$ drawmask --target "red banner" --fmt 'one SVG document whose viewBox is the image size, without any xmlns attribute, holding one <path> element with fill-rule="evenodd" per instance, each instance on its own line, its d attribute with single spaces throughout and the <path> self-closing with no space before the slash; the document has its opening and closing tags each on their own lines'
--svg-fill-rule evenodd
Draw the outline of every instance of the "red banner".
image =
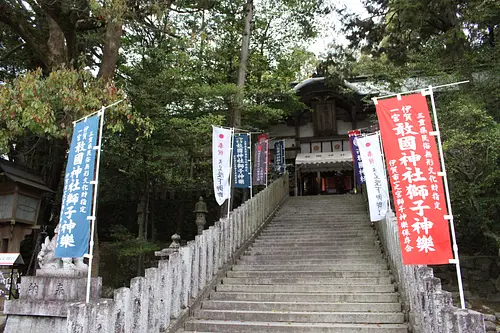
<svg viewBox="0 0 500 333">
<path fill-rule="evenodd" d="M 400 100 L 395 98 L 379 100 L 376 106 L 388 169 L 390 177 L 400 236 L 400 243 L 402 251 L 404 264 L 449 264 L 449 259 L 453 258 L 451 249 L 449 223 L 446 219 L 447 211 L 442 178 L 437 174 L 440 170 L 440 162 L 435 139 L 431 134 L 433 128 L 426 99 L 422 94 L 402 96 Z"/>
</svg>

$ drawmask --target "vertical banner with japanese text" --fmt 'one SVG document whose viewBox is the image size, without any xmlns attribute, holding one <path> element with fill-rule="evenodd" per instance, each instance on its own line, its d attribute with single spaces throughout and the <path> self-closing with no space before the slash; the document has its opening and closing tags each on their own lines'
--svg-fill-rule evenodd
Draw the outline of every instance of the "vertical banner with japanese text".
<svg viewBox="0 0 500 333">
<path fill-rule="evenodd" d="M 235 188 L 251 188 L 250 179 L 250 172 L 251 170 L 249 154 L 250 154 L 249 147 L 250 144 L 249 139 L 249 134 L 234 134 L 233 153 L 234 184 Z"/>
<path fill-rule="evenodd" d="M 360 154 L 364 169 L 364 174 L 369 202 L 370 220 L 372 221 L 379 221 L 385 218 L 388 211 L 389 201 L 389 197 L 387 181 L 385 174 L 380 145 L 379 133 L 363 137 L 357 137 L 357 141 Z"/>
<path fill-rule="evenodd" d="M 92 214 L 93 191 L 95 190 L 95 185 L 90 183 L 94 181 L 96 162 L 96 154 L 98 150 L 94 149 L 99 135 L 99 127 L 100 115 L 95 115 L 83 120 L 75 123 L 70 147 L 68 157 L 64 182 L 62 202 L 58 230 L 57 242 L 55 252 L 56 258 L 78 258 L 88 253 L 90 236 L 90 225 L 91 221 L 87 218 Z"/>
<path fill-rule="evenodd" d="M 253 181 L 253 185 L 266 185 L 267 162 L 268 148 L 268 140 L 263 140 L 255 143 L 254 155 L 254 159 L 253 178 L 252 176 Z"/>
<path fill-rule="evenodd" d="M 356 176 L 356 184 L 360 185 L 365 183 L 365 179 L 363 171 L 363 165 L 359 151 L 357 140 L 358 136 L 361 134 L 360 130 L 355 130 L 351 131 L 348 131 L 349 138 L 350 142 L 351 151 L 353 158 L 353 162 L 355 170 Z"/>
<path fill-rule="evenodd" d="M 214 126 L 213 127 L 212 147 L 213 167 L 213 178 L 215 197 L 218 204 L 221 205 L 225 202 L 225 200 L 230 198 L 231 194 L 230 184 L 231 168 L 231 153 L 232 133 L 232 129 L 226 129 Z"/>
<path fill-rule="evenodd" d="M 284 173 L 286 168 L 285 161 L 285 140 L 281 140 L 274 143 L 274 150 L 275 154 L 274 159 L 274 165 L 275 171 L 279 173 L 279 174 L 283 174 Z"/>
<path fill-rule="evenodd" d="M 376 107 L 386 158 L 387 167 L 390 175 L 399 231 L 404 264 L 448 264 L 449 260 L 453 258 L 450 240 L 449 224 L 445 217 L 447 213 L 446 202 L 442 178 L 437 174 L 440 170 L 440 162 L 435 139 L 431 134 L 433 129 L 426 98 L 421 94 L 414 94 L 395 98 L 379 100 Z"/>
</svg>

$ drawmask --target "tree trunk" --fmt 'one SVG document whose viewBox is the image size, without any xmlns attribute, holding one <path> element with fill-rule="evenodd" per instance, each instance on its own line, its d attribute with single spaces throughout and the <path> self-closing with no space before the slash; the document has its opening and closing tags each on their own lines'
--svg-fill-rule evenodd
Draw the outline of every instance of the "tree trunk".
<svg viewBox="0 0 500 333">
<path fill-rule="evenodd" d="M 120 44 L 120 40 L 122 36 L 122 26 L 123 24 L 121 20 L 114 21 L 110 20 L 107 25 L 105 38 L 101 65 L 99 70 L 98 77 L 108 80 L 112 79 L 115 71 Z"/>
<path fill-rule="evenodd" d="M 245 18 L 245 24 L 242 36 L 242 43 L 240 55 L 239 70 L 238 69 L 237 84 L 238 90 L 236 94 L 234 103 L 230 105 L 231 113 L 231 127 L 237 128 L 241 128 L 241 122 L 243 105 L 244 95 L 244 88 L 246 79 L 246 75 L 249 53 L 251 30 L 251 24 L 253 17 L 253 0 L 248 0 L 245 6 L 246 17 Z M 234 181 L 231 181 L 231 198 L 224 203 L 221 208 L 221 217 L 226 217 L 228 213 L 228 205 L 232 207 L 234 198 L 237 190 L 234 187 Z M 230 177 L 234 177 L 232 171 Z"/>
<path fill-rule="evenodd" d="M 237 82 L 238 91 L 233 109 L 232 122 L 232 127 L 240 128 L 241 122 L 242 107 L 244 95 L 244 88 L 246 79 L 246 75 L 249 52 L 251 29 L 251 24 L 253 17 L 253 0 L 248 0 L 245 6 L 246 15 L 245 22 L 244 30 L 242 36 L 242 42 Z"/>
</svg>

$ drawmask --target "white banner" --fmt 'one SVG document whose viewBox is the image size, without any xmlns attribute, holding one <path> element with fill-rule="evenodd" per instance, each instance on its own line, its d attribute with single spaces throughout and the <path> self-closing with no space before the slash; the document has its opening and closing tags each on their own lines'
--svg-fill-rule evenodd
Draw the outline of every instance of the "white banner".
<svg viewBox="0 0 500 333">
<path fill-rule="evenodd" d="M 372 222 L 384 219 L 388 211 L 389 199 L 387 180 L 385 174 L 384 165 L 380 145 L 379 133 L 364 137 L 358 137 L 357 141 L 363 165 L 370 210 L 370 219 Z"/>
<path fill-rule="evenodd" d="M 218 204 L 221 205 L 225 202 L 225 200 L 230 198 L 231 194 L 230 178 L 231 172 L 232 139 L 233 130 L 213 126 L 213 147 L 212 151 L 213 159 L 213 178 L 215 197 Z"/>
</svg>

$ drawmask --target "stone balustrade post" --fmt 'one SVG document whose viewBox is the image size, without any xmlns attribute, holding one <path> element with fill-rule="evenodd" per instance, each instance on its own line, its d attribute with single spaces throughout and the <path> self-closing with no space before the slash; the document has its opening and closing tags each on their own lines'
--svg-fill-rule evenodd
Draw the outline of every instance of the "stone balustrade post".
<svg viewBox="0 0 500 333">
<path fill-rule="evenodd" d="M 191 296 L 195 299 L 198 295 L 199 291 L 200 257 L 200 236 L 196 236 L 194 241 L 192 242 L 193 252 L 192 268 L 191 283 Z"/>
<path fill-rule="evenodd" d="M 184 309 L 188 307 L 191 294 L 192 271 L 193 249 L 192 251 L 193 246 L 191 241 L 184 247 L 182 247 L 180 252 L 181 258 L 181 271 L 182 277 L 181 300 L 181 308 Z"/>
<path fill-rule="evenodd" d="M 145 270 L 146 285 L 145 289 L 148 299 L 148 317 L 147 321 L 148 327 L 148 332 L 153 332 L 155 333 L 159 331 L 160 322 L 159 324 L 160 315 L 164 315 L 160 311 L 160 298 L 159 291 L 160 283 L 159 278 L 160 270 L 157 268 L 149 268 Z"/>
<path fill-rule="evenodd" d="M 121 288 L 114 291 L 114 304 L 111 321 L 116 332 L 131 333 L 131 317 L 129 314 L 131 310 L 131 304 L 130 300 L 131 296 L 130 288 Z"/>
<path fill-rule="evenodd" d="M 172 277 L 172 284 L 171 307 L 171 318 L 175 319 L 179 317 L 181 308 L 181 300 L 182 278 L 183 278 L 181 270 L 182 268 L 182 261 L 181 256 L 179 252 L 175 252 L 169 256 L 169 266 L 171 267 Z"/>
<path fill-rule="evenodd" d="M 214 251 L 213 248 L 214 244 L 213 233 L 214 229 L 211 227 L 203 232 L 207 242 L 207 269 L 206 273 L 207 281 L 211 280 L 214 274 L 214 260 L 213 255 Z"/>
<path fill-rule="evenodd" d="M 204 232 L 200 237 L 200 263 L 199 278 L 200 276 L 199 283 L 199 289 L 202 290 L 204 289 L 207 281 L 207 244 L 206 235 Z"/>
<path fill-rule="evenodd" d="M 214 264 L 216 268 L 217 272 L 222 266 L 220 262 L 221 244 L 221 229 L 220 222 L 216 222 L 214 225 Z"/>
<path fill-rule="evenodd" d="M 132 332 L 146 332 L 148 328 L 148 315 L 149 299 L 146 288 L 146 278 L 142 277 L 136 277 L 131 280 L 130 289 L 131 296 L 130 297 L 130 305 L 131 313 L 129 314 L 132 318 Z"/>
</svg>

